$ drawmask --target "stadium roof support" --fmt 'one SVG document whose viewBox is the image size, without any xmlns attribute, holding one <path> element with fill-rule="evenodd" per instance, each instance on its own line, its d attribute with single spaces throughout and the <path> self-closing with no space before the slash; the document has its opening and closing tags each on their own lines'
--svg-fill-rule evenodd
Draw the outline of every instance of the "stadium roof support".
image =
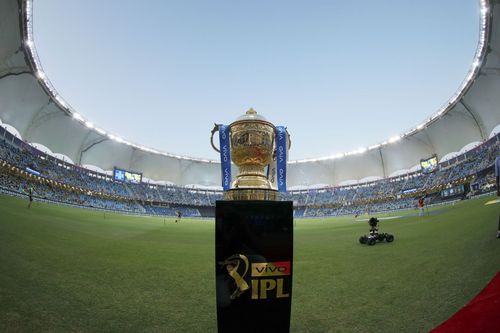
<svg viewBox="0 0 500 333">
<path fill-rule="evenodd" d="M 27 142 L 37 142 L 47 147 L 55 154 L 61 154 L 81 165 L 92 165 L 104 170 L 112 170 L 114 166 L 143 172 L 145 177 L 155 181 L 168 181 L 179 185 L 196 184 L 207 186 L 218 186 L 220 182 L 220 166 L 218 162 L 170 154 L 129 142 L 94 126 L 74 110 L 57 92 L 44 73 L 36 52 L 32 31 L 32 0 L 2 0 L 0 4 L 0 120 L 14 127 Z M 480 0 L 481 8 L 480 36 L 475 58 L 471 65 L 471 70 L 457 92 L 446 104 L 424 123 L 396 137 L 362 150 L 344 154 L 335 158 L 327 157 L 309 160 L 290 161 L 288 181 L 290 187 L 302 186 L 306 187 L 316 184 L 340 184 L 348 180 L 371 179 L 375 177 L 386 177 L 400 170 L 408 170 L 417 166 L 420 159 L 436 155 L 441 159 L 451 152 L 456 152 L 469 143 L 484 141 L 500 123 L 500 93 L 500 0 Z"/>
</svg>

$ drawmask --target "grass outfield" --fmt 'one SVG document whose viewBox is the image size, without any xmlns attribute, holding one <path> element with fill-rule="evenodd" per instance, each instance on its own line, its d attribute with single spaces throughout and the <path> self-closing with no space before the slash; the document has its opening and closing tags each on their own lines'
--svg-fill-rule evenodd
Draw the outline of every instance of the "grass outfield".
<svg viewBox="0 0 500 333">
<path fill-rule="evenodd" d="M 125 216 L 99 212 L 35 203 L 31 210 L 26 208 L 27 201 L 0 195 L 0 331 L 86 331 L 209 332 L 216 332 L 214 264 L 214 220 L 184 220 L 179 224 L 159 218 Z M 491 197 L 440 208 L 436 214 L 423 217 L 406 217 L 380 221 L 380 231 L 393 233 L 397 239 L 391 244 L 382 243 L 372 247 L 359 245 L 358 238 L 369 230 L 367 222 L 355 222 L 352 217 L 306 220 L 296 220 L 293 300 L 291 332 L 425 332 L 438 325 L 474 297 L 500 269 L 500 240 L 495 238 L 500 204 L 484 205 Z"/>
</svg>

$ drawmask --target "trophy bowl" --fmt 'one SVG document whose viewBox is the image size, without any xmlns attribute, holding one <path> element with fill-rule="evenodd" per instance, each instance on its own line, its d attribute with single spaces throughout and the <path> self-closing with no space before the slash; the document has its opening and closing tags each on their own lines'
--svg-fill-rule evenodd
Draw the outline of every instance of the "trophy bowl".
<svg viewBox="0 0 500 333">
<path fill-rule="evenodd" d="M 231 184 L 231 189 L 224 194 L 225 199 L 230 200 L 278 200 L 278 192 L 273 188 L 266 174 L 266 167 L 272 162 L 275 151 L 275 143 L 276 127 L 262 116 L 257 113 L 252 107 L 246 113 L 238 118 L 229 125 L 231 160 L 239 169 L 239 173 Z M 216 151 L 220 151 L 213 143 L 213 135 L 218 129 L 217 124 L 212 131 L 211 144 Z"/>
<path fill-rule="evenodd" d="M 249 109 L 246 114 L 240 117 L 234 122 L 230 124 L 231 160 L 238 166 L 240 172 L 236 177 L 231 187 L 235 189 L 242 188 L 253 188 L 272 189 L 271 185 L 265 173 L 265 167 L 270 164 L 273 158 L 275 130 L 275 126 L 269 122 L 263 117 L 257 114 L 255 110 Z"/>
</svg>

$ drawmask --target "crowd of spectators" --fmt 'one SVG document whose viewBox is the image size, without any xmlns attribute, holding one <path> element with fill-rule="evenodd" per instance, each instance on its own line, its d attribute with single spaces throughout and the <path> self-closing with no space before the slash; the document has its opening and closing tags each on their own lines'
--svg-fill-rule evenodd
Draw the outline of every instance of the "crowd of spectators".
<svg viewBox="0 0 500 333">
<path fill-rule="evenodd" d="M 23 193 L 30 183 L 35 183 L 35 196 L 41 199 L 81 206 L 129 212 L 138 214 L 165 215 L 175 216 L 178 210 L 185 216 L 200 216 L 199 207 L 214 207 L 216 200 L 221 200 L 224 194 L 220 191 L 208 190 L 145 183 L 137 184 L 114 181 L 109 175 L 97 173 L 52 157 L 17 139 L 8 141 L 0 137 L 0 189 L 13 193 Z M 474 188 L 478 189 L 491 187 L 492 166 L 496 156 L 500 155 L 500 134 L 481 145 L 438 166 L 436 171 L 426 174 L 419 171 L 391 178 L 356 185 L 295 191 L 284 193 L 281 199 L 294 201 L 295 216 L 300 217 L 349 215 L 361 213 L 414 208 L 416 204 L 415 197 L 424 193 L 436 193 L 443 187 L 451 184 L 462 183 L 475 184 Z"/>
<path fill-rule="evenodd" d="M 296 216 L 321 216 L 354 215 L 360 212 L 375 212 L 415 208 L 417 203 L 415 198 L 422 195 L 430 195 L 426 200 L 427 204 L 435 201 L 430 194 L 438 194 L 441 189 L 452 184 L 468 184 L 472 183 L 477 184 L 478 194 L 483 189 L 490 189 L 494 181 L 493 166 L 495 158 L 500 155 L 500 137 L 497 135 L 485 143 L 440 165 L 434 172 L 427 173 L 417 172 L 400 176 L 352 186 L 332 187 L 319 189 L 296 191 L 287 194 L 286 198 L 294 201 L 295 205 L 305 208 L 295 212 Z"/>
</svg>

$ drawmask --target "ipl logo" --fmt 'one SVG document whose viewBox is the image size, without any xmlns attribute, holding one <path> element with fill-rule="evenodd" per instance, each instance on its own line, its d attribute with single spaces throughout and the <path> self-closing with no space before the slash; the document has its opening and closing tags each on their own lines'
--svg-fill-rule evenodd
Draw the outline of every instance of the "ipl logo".
<svg viewBox="0 0 500 333">
<path fill-rule="evenodd" d="M 251 288 L 251 293 L 250 298 L 254 300 L 273 298 L 286 298 L 290 297 L 290 293 L 284 290 L 289 286 L 285 282 L 291 276 L 291 266 L 289 261 L 271 262 L 261 262 L 249 264 L 248 258 L 242 254 L 235 254 L 223 261 L 219 262 L 219 265 L 226 268 L 228 274 L 234 281 L 236 288 L 230 297 L 231 301 L 235 299 Z M 244 279 L 248 272 L 251 267 L 250 281 L 251 287 Z"/>
<path fill-rule="evenodd" d="M 249 262 L 247 257 L 241 254 L 237 254 L 231 256 L 225 260 L 218 263 L 223 267 L 225 267 L 229 275 L 234 281 L 236 285 L 236 289 L 229 298 L 231 299 L 235 299 L 241 295 L 244 292 L 250 288 L 244 278 L 248 271 L 249 267 Z M 239 271 L 240 265 L 241 269 Z"/>
</svg>

